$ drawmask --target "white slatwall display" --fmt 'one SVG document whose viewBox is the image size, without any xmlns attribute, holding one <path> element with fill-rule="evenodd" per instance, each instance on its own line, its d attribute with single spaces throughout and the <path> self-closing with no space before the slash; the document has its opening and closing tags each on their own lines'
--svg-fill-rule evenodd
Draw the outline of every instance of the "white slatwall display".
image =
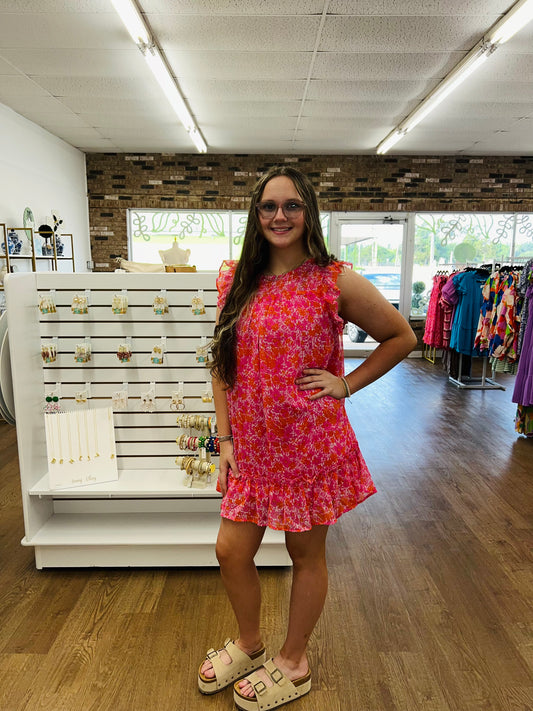
<svg viewBox="0 0 533 711">
<path fill-rule="evenodd" d="M 209 370 L 196 358 L 197 347 L 212 339 L 216 308 L 216 273 L 128 274 L 117 273 L 93 274 L 24 273 L 10 275 L 5 279 L 25 525 L 24 545 L 35 546 L 36 567 L 123 566 L 204 566 L 217 564 L 214 547 L 219 520 L 220 495 L 215 491 L 216 471 L 206 488 L 185 485 L 185 473 L 174 463 L 177 456 L 198 454 L 179 449 L 176 440 L 181 434 L 200 435 L 199 431 L 177 427 L 176 418 L 183 413 L 214 417 L 214 404 L 203 399 L 210 380 Z M 119 480 L 58 490 L 50 487 L 43 411 L 46 396 L 57 395 L 64 410 L 110 407 L 113 393 L 125 389 L 128 396 L 127 409 L 113 411 Z M 268 531 L 256 561 L 261 565 L 289 565 L 281 533 Z M 113 296 L 124 293 L 129 303 L 125 314 L 112 313 Z M 71 307 L 75 296 L 88 297 L 88 313 L 73 315 Z M 43 363 L 40 346 L 50 343 L 57 347 L 56 362 Z M 76 346 L 90 343 L 91 361 L 84 363 L 75 361 Z M 52 296 L 57 312 L 42 314 L 38 307 L 40 296 Z M 153 304 L 162 291 L 168 302 L 169 313 L 155 315 Z M 202 289 L 206 314 L 194 315 L 191 301 Z M 171 397 L 182 382 L 184 410 L 171 409 Z M 128 342 L 132 353 L 130 362 L 121 362 L 117 356 L 119 345 Z M 142 397 L 155 388 L 155 411 L 144 411 Z M 153 364 L 151 357 L 154 346 L 164 345 L 163 364 Z M 78 402 L 83 391 L 89 396 L 86 402 Z"/>
</svg>

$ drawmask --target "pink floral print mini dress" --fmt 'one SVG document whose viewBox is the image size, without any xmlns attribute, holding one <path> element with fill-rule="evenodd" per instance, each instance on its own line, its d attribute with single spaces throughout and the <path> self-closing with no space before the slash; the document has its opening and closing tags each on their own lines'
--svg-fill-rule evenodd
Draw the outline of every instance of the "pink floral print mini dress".
<svg viewBox="0 0 533 711">
<path fill-rule="evenodd" d="M 236 521 L 246 521 L 274 529 L 296 532 L 310 530 L 314 525 L 332 525 L 342 514 L 352 509 L 376 491 L 345 411 L 344 402 L 328 396 L 312 401 L 308 395 L 317 391 L 300 391 L 294 381 L 309 367 L 325 369 L 339 376 L 343 376 L 342 320 L 338 313 L 339 290 L 335 281 L 345 266 L 337 261 L 324 268 L 309 260 L 293 270 L 279 276 L 262 275 L 257 292 L 237 323 L 236 382 L 227 392 L 229 414 L 233 436 L 234 452 L 240 476 L 228 475 L 228 490 L 221 503 L 221 516 Z M 235 273 L 236 262 L 224 262 L 217 280 L 219 309 L 223 307 Z"/>
</svg>

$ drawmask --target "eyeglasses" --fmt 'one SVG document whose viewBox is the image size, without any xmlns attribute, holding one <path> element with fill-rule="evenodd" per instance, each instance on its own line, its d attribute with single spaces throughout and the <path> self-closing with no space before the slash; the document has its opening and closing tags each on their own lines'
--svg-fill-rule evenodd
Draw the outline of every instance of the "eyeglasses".
<svg viewBox="0 0 533 711">
<path fill-rule="evenodd" d="M 279 204 L 272 201 L 265 201 L 257 204 L 256 207 L 261 217 L 266 219 L 273 218 L 277 213 L 280 207 L 281 208 L 286 218 L 294 218 L 300 215 L 305 208 L 305 204 L 296 200 L 287 200 L 286 202 Z"/>
</svg>

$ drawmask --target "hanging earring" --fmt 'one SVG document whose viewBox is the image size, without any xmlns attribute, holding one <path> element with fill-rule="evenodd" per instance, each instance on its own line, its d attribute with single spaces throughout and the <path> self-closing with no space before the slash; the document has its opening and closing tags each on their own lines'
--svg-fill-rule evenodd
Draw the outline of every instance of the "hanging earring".
<svg viewBox="0 0 533 711">
<path fill-rule="evenodd" d="M 191 304 L 192 312 L 195 315 L 202 315 L 206 313 L 205 307 L 202 295 L 203 292 L 199 291 L 197 295 L 193 296 Z"/>
<path fill-rule="evenodd" d="M 112 393 L 112 406 L 113 410 L 126 410 L 128 402 L 128 394 L 126 390 L 122 390 L 120 391 L 116 391 Z"/>
<path fill-rule="evenodd" d="M 156 407 L 155 398 L 155 393 L 153 389 L 146 392 L 141 393 L 141 410 L 144 412 L 154 412 Z"/>
<path fill-rule="evenodd" d="M 151 357 L 151 362 L 154 364 L 163 364 L 163 355 L 162 348 L 159 346 L 154 346 L 152 350 Z"/>
<path fill-rule="evenodd" d="M 162 293 L 154 298 L 153 306 L 153 310 L 156 315 L 160 315 L 165 314 L 169 312 L 168 302 L 166 296 Z"/>
<path fill-rule="evenodd" d="M 44 412 L 47 414 L 56 414 L 61 411 L 61 407 L 59 403 L 59 398 L 55 395 L 47 395 L 45 398 Z"/>
</svg>

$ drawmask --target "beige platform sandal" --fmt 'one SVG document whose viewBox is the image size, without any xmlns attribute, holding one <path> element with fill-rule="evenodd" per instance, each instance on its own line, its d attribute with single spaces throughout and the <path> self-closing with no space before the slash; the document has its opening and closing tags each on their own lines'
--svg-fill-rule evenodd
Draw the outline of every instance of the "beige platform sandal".
<svg viewBox="0 0 533 711">
<path fill-rule="evenodd" d="M 292 701 L 308 693 L 311 688 L 311 672 L 309 671 L 304 676 L 292 681 L 282 672 L 277 667 L 271 658 L 263 666 L 273 683 L 269 688 L 256 672 L 246 676 L 247 680 L 252 684 L 255 694 L 255 698 L 242 695 L 238 686 L 238 681 L 234 685 L 234 700 L 236 707 L 242 711 L 269 711 Z"/>
<path fill-rule="evenodd" d="M 246 676 L 264 664 L 266 659 L 266 650 L 264 646 L 249 656 L 245 653 L 228 638 L 224 643 L 224 648 L 231 659 L 230 664 L 225 664 L 220 657 L 219 650 L 209 649 L 205 658 L 212 663 L 215 674 L 213 678 L 206 677 L 201 671 L 204 661 L 200 666 L 198 673 L 198 685 L 200 692 L 207 695 L 216 693 Z"/>
</svg>

